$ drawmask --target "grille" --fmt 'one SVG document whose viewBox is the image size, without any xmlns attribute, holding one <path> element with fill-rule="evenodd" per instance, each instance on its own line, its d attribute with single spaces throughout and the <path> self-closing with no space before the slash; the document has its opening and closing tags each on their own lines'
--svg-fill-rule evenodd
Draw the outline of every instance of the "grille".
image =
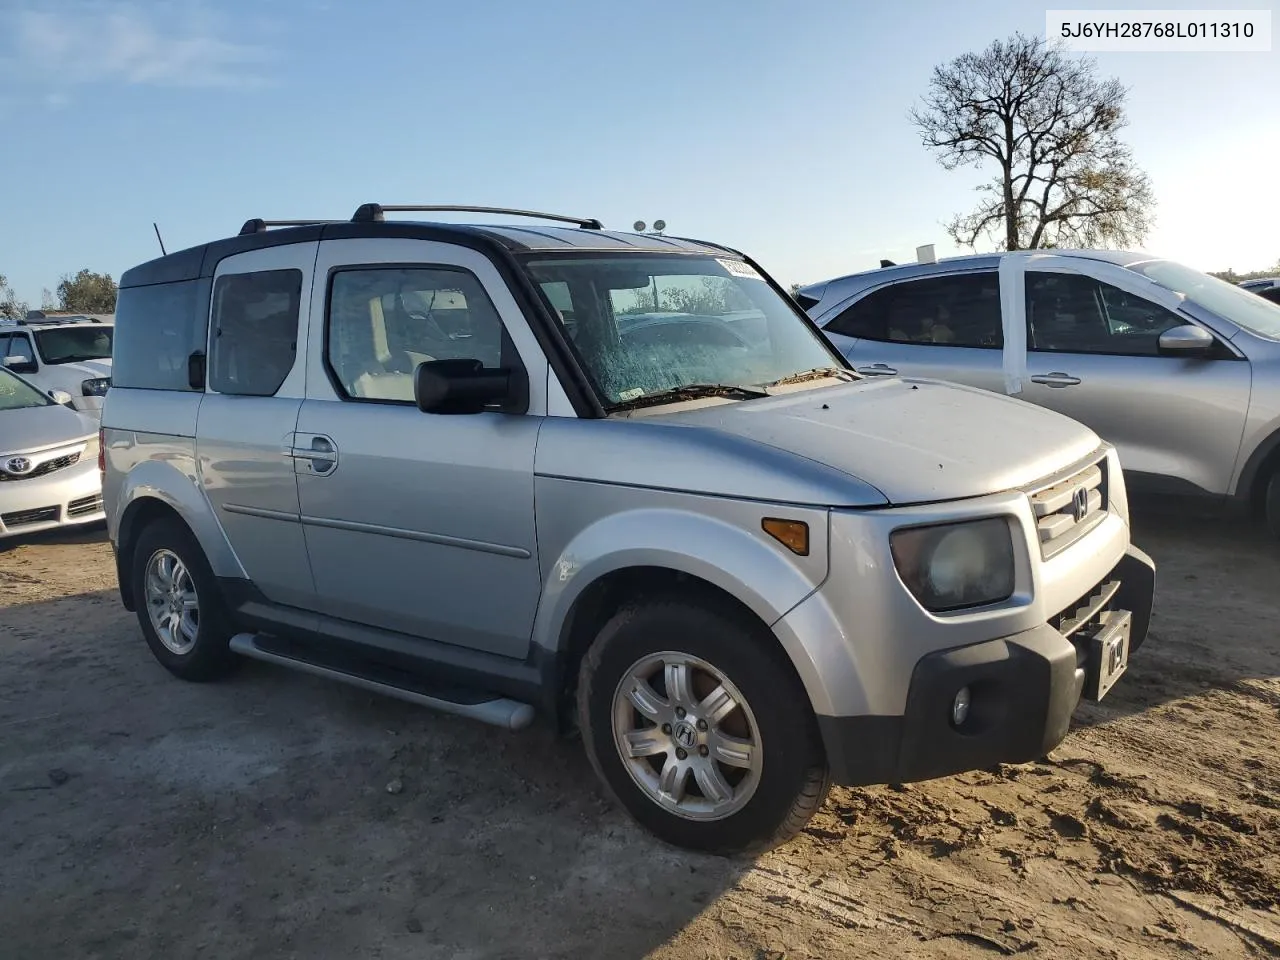
<svg viewBox="0 0 1280 960">
<path fill-rule="evenodd" d="M 59 508 L 54 506 L 44 508 L 0 514 L 0 522 L 9 528 L 59 520 Z"/>
<path fill-rule="evenodd" d="M 9 481 L 18 481 L 36 478 L 73 465 L 78 462 L 81 455 L 79 451 L 40 464 L 33 470 L 27 474 L 15 475 L 0 471 L 0 482 Z"/>
<path fill-rule="evenodd" d="M 103 505 L 103 499 L 101 495 L 94 495 L 71 501 L 68 505 L 67 513 L 69 517 L 78 517 L 102 511 Z"/>
<path fill-rule="evenodd" d="M 1065 476 L 1051 480 L 1048 485 L 1037 488 L 1029 492 L 1043 558 L 1047 558 L 1071 545 L 1102 521 L 1107 510 L 1106 487 L 1106 458 L 1102 457 L 1092 463 Z"/>
</svg>

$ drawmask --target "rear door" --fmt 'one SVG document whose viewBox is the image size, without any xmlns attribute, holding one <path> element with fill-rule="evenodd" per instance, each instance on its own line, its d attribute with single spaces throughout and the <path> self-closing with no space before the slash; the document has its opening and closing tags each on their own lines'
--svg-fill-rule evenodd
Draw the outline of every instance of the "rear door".
<svg viewBox="0 0 1280 960">
<path fill-rule="evenodd" d="M 823 327 L 829 338 L 863 376 L 904 376 L 937 378 L 995 391 L 1004 391 L 1002 352 L 1004 340 L 1001 320 L 999 279 L 995 269 L 924 277 L 882 286 L 845 305 Z"/>
<path fill-rule="evenodd" d="M 232 547 L 254 586 L 269 600 L 306 609 L 313 607 L 314 591 L 299 510 L 298 487 L 292 455 L 293 435 L 305 390 L 306 366 L 298 346 L 306 327 L 317 242 L 276 246 L 225 258 L 217 267 L 214 278 L 209 333 L 207 393 L 200 407 L 197 426 L 197 452 L 202 484 Z"/>
</svg>

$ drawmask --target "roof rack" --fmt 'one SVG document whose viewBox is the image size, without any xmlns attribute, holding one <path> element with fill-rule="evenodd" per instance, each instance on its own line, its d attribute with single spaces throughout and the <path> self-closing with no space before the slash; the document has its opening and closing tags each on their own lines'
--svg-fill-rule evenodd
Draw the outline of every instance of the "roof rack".
<svg viewBox="0 0 1280 960">
<path fill-rule="evenodd" d="M 259 218 L 246 220 L 239 232 L 239 236 L 251 235 L 264 232 L 269 228 L 278 227 L 290 227 L 305 226 L 328 223 L 345 222 L 332 220 L 280 220 L 270 221 Z"/>
<path fill-rule="evenodd" d="M 351 218 L 351 222 L 383 222 L 385 212 L 460 212 L 508 215 L 570 223 L 584 229 L 603 230 L 603 225 L 600 220 L 593 218 L 581 218 L 549 213 L 508 208 L 459 205 L 430 205 L 365 203 L 361 205 Z"/>
</svg>

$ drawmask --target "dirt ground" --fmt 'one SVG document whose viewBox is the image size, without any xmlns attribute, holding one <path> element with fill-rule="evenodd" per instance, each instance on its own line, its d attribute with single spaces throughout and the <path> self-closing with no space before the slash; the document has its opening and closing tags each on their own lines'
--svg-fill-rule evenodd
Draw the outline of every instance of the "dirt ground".
<svg viewBox="0 0 1280 960">
<path fill-rule="evenodd" d="M 106 957 L 315 958 L 765 957 L 1156 957 L 1280 955 L 1280 548 L 1246 526 L 1152 516 L 1140 520 L 1135 538 L 1160 564 L 1154 634 L 1105 703 L 1081 709 L 1069 740 L 1047 760 L 900 788 L 838 789 L 801 838 L 753 862 L 686 855 L 647 838 L 603 798 L 578 747 L 539 732 L 510 734 L 258 663 L 217 685 L 183 685 L 156 665 L 116 595 L 109 549 L 101 532 L 34 539 L 0 548 L 0 955 L 9 960 Z"/>
</svg>

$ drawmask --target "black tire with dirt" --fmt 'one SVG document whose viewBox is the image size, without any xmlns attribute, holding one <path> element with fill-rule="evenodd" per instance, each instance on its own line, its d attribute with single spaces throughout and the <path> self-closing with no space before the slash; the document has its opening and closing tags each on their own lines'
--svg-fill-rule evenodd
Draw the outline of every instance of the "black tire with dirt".
<svg viewBox="0 0 1280 960">
<path fill-rule="evenodd" d="M 680 847 L 724 855 L 756 853 L 785 842 L 799 832 L 824 802 L 829 788 L 828 767 L 809 699 L 775 637 L 749 616 L 697 596 L 655 599 L 622 608 L 604 625 L 581 664 L 577 700 L 578 722 L 590 762 L 617 801 L 645 828 L 664 841 Z M 695 659 L 719 672 L 745 701 L 746 709 L 732 707 L 724 722 L 752 725 L 761 760 L 752 793 L 729 784 L 746 803 L 718 819 L 692 819 L 666 808 L 639 783 L 615 738 L 615 710 L 629 711 L 632 700 L 618 708 L 615 698 L 624 679 L 630 684 L 634 666 L 665 652 Z M 645 757 L 660 782 L 666 765 L 677 756 L 699 762 L 688 753 L 679 753 L 677 739 L 658 737 L 671 726 L 635 711 L 634 719 L 655 725 L 637 733 L 661 739 L 660 756 Z M 663 680 L 651 689 L 665 712 L 676 702 L 697 702 L 717 679 L 709 672 L 702 675 L 703 690 L 691 689 L 688 698 L 670 697 Z M 688 714 L 704 731 L 700 710 L 708 702 L 704 700 Z M 690 774 L 691 792 L 703 798 L 700 781 Z M 691 729 L 677 720 L 675 733 L 689 735 Z M 743 773 L 724 766 L 731 776 Z"/>
<path fill-rule="evenodd" d="M 200 682 L 218 679 L 229 674 L 241 661 L 229 648 L 229 640 L 235 632 L 213 574 L 199 544 L 184 525 L 173 519 L 160 519 L 148 524 L 140 533 L 134 547 L 131 564 L 132 587 L 137 618 L 147 643 L 156 659 L 173 674 L 184 680 Z M 172 555 L 180 561 L 188 576 L 182 583 L 189 584 L 197 600 L 194 637 L 189 649 L 177 653 L 165 644 L 153 623 L 147 588 L 148 567 L 152 559 L 165 554 Z"/>
<path fill-rule="evenodd" d="M 1274 538 L 1280 539 L 1280 466 L 1277 466 L 1272 472 L 1264 489 L 1262 498 L 1263 516 L 1268 530 Z"/>
</svg>

